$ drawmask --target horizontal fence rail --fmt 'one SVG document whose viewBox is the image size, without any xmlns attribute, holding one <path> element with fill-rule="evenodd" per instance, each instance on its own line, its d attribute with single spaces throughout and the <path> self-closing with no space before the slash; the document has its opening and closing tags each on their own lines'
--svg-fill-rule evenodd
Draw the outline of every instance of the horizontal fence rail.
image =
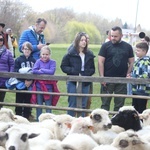
<svg viewBox="0 0 150 150">
<path fill-rule="evenodd" d="M 131 95 L 113 94 L 82 94 L 81 89 L 82 82 L 96 82 L 100 83 L 104 82 L 111 83 L 123 83 L 142 84 L 150 84 L 150 79 L 138 79 L 118 77 L 103 77 L 85 76 L 69 76 L 43 75 L 27 74 L 23 74 L 11 72 L 12 73 L 4 72 L 0 72 L 0 77 L 3 77 L 8 78 L 13 77 L 19 79 L 24 79 L 43 80 L 47 80 L 66 81 L 75 81 L 79 83 L 78 86 L 77 93 L 60 93 L 36 91 L 17 90 L 1 89 L 0 90 L 1 91 L 11 92 L 14 93 L 18 92 L 19 93 L 33 93 L 38 94 L 36 93 L 43 94 L 57 95 L 64 96 L 77 96 L 77 108 L 60 107 L 54 106 L 47 106 L 31 104 L 20 104 L 0 102 L 0 105 L 11 106 L 18 106 L 23 107 L 21 106 L 28 107 L 39 108 L 45 108 L 43 109 L 50 108 L 56 110 L 72 110 L 77 111 L 78 116 L 80 116 L 82 111 L 86 112 L 90 112 L 93 110 L 84 109 L 80 109 L 82 108 L 82 104 L 81 97 L 85 96 L 96 97 L 118 97 L 135 98 L 150 99 L 150 97 L 149 96 Z M 109 113 L 111 114 L 115 114 L 117 112 L 110 111 Z"/>
</svg>

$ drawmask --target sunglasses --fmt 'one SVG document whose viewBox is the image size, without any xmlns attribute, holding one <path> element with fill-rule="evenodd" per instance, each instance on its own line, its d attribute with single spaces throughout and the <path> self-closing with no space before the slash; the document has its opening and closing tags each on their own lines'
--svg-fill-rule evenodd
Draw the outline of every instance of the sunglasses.
<svg viewBox="0 0 150 150">
<path fill-rule="evenodd" d="M 0 41 L 4 41 L 4 39 L 2 38 L 0 38 Z"/>
</svg>

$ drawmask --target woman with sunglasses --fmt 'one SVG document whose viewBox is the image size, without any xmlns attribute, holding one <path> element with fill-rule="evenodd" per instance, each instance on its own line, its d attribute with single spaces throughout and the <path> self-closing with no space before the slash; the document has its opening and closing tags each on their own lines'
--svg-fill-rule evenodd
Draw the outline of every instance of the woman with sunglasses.
<svg viewBox="0 0 150 150">
<path fill-rule="evenodd" d="M 0 34 L 0 71 L 3 72 L 13 72 L 14 70 L 14 61 L 11 51 L 10 53 L 10 49 L 9 51 L 4 44 L 5 40 L 4 42 L 4 38 L 3 34 Z M 2 89 L 6 88 L 5 85 L 5 81 L 9 79 L 7 78 L 0 77 L 0 89 Z M 5 97 L 6 92 L 4 91 L 0 91 L 0 102 L 3 102 Z M 3 105 L 0 105 L 0 109 L 2 106 Z"/>
<path fill-rule="evenodd" d="M 68 52 L 63 58 L 61 63 L 61 67 L 62 71 L 68 75 L 81 76 L 91 76 L 95 73 L 95 69 L 94 58 L 93 52 L 88 49 L 88 40 L 86 34 L 87 33 L 79 32 L 76 36 L 73 45 Z M 68 81 L 67 84 L 67 92 L 70 93 L 77 93 L 77 82 L 72 81 Z M 69 107 L 73 108 L 77 108 L 77 96 L 69 96 L 68 99 Z M 82 93 L 84 94 L 88 94 L 90 89 L 90 82 L 82 82 Z M 84 110 L 87 106 L 88 97 L 87 96 L 83 96 L 85 97 L 82 97 L 82 107 Z M 76 116 L 76 112 L 70 110 L 69 109 L 68 114 L 72 116 Z M 82 113 L 83 118 L 86 114 L 87 113 Z"/>
</svg>

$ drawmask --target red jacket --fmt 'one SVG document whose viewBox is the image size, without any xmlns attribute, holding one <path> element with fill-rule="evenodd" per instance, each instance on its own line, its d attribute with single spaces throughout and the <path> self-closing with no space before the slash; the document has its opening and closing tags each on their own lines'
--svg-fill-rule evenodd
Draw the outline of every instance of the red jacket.
<svg viewBox="0 0 150 150">
<path fill-rule="evenodd" d="M 36 82 L 40 83 L 41 89 L 42 91 L 47 92 L 48 92 L 46 85 L 47 84 L 51 84 L 53 87 L 53 92 L 57 93 L 61 93 L 60 92 L 57 86 L 57 81 L 43 80 L 35 80 L 33 84 L 32 91 L 36 91 Z M 60 95 L 53 95 L 52 98 L 52 106 L 56 106 L 57 103 L 59 99 Z M 36 98 L 36 94 L 32 94 L 31 100 L 30 100 L 32 104 L 36 104 L 37 100 Z M 44 94 L 44 100 L 48 100 L 50 97 L 50 95 L 48 94 Z"/>
</svg>

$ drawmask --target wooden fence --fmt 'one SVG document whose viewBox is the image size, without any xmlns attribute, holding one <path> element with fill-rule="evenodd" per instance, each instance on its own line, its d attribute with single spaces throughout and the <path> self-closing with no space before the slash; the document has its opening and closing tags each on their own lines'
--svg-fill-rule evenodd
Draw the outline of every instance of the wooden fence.
<svg viewBox="0 0 150 150">
<path fill-rule="evenodd" d="M 9 106 L 18 106 L 22 107 L 22 106 L 26 107 L 39 108 L 37 107 L 44 108 L 50 108 L 56 110 L 72 110 L 77 111 L 77 115 L 80 116 L 82 112 L 82 111 L 87 112 L 91 112 L 92 110 L 85 109 L 81 109 L 82 107 L 82 98 L 83 96 L 100 97 L 120 97 L 133 98 L 133 97 L 145 99 L 150 99 L 150 97 L 148 96 L 129 95 L 115 94 L 82 94 L 81 90 L 82 82 L 96 82 L 100 83 L 104 82 L 111 83 L 127 83 L 142 84 L 146 84 L 150 83 L 150 79 L 134 79 L 130 78 L 108 77 L 104 77 L 78 76 L 63 76 L 45 75 L 26 74 L 14 73 L 13 71 L 12 73 L 4 72 L 0 72 L 0 77 L 10 78 L 11 77 L 27 79 L 47 80 L 68 81 L 76 81 L 78 82 L 78 86 L 77 93 L 59 93 L 49 92 L 31 91 L 19 90 L 21 91 L 16 90 L 0 89 L 0 91 L 5 91 L 14 93 L 18 92 L 31 93 L 35 93 L 55 95 L 65 96 L 69 96 L 74 95 L 72 96 L 77 96 L 77 108 L 60 107 L 54 106 L 37 105 L 29 104 L 21 104 L 0 102 L 0 105 Z M 117 112 L 110 111 L 110 114 L 114 114 Z"/>
</svg>

